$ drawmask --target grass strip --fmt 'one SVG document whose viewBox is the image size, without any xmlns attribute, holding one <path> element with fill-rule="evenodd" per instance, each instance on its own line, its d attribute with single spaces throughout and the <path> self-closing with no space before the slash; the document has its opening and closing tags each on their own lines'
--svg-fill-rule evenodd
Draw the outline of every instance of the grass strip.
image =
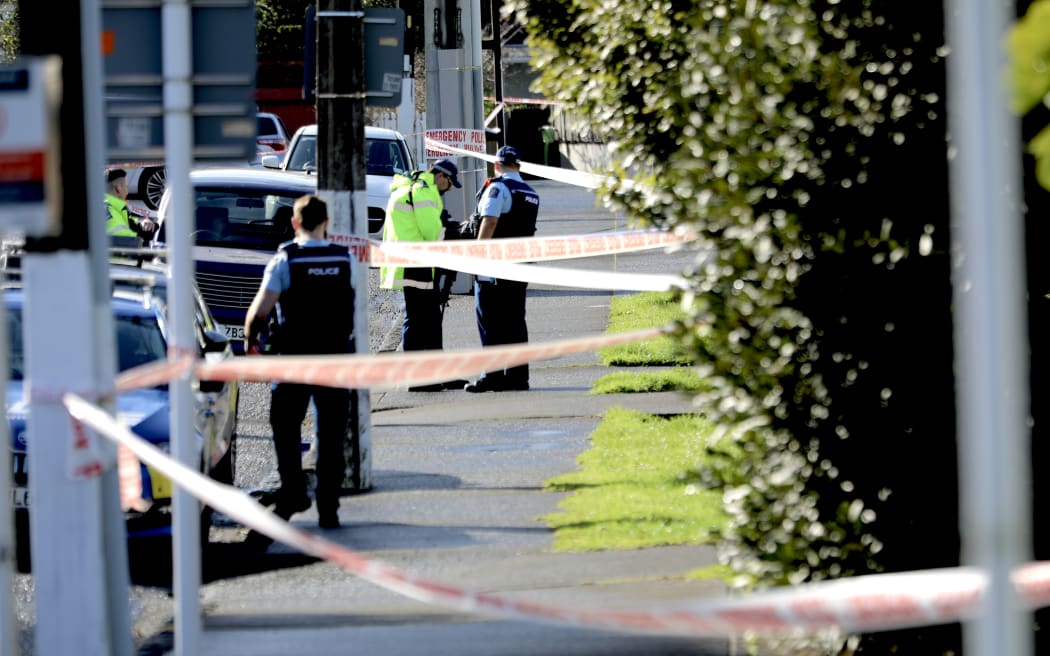
<svg viewBox="0 0 1050 656">
<path fill-rule="evenodd" d="M 614 296 L 611 300 L 608 333 L 615 333 L 662 326 L 685 317 L 675 292 L 644 292 L 635 294 Z M 623 366 L 688 365 L 692 362 L 682 351 L 676 340 L 666 335 L 651 339 L 599 349 L 599 359 L 607 366 Z"/>
<path fill-rule="evenodd" d="M 554 549 L 570 551 L 632 549 L 664 545 L 701 544 L 714 542 L 713 529 L 724 527 L 726 520 L 719 495 L 690 481 L 687 471 L 704 460 L 706 439 L 712 428 L 711 424 L 697 414 L 664 418 L 621 408 L 609 409 L 592 437 L 592 447 L 578 458 L 580 470 L 547 481 L 547 490 L 574 492 L 559 503 L 560 511 L 541 518 L 555 529 Z"/>
<path fill-rule="evenodd" d="M 710 384 L 691 367 L 674 367 L 662 369 L 620 372 L 604 375 L 593 383 L 590 394 L 637 393 L 675 391 L 692 392 L 701 392 L 710 390 Z"/>
</svg>

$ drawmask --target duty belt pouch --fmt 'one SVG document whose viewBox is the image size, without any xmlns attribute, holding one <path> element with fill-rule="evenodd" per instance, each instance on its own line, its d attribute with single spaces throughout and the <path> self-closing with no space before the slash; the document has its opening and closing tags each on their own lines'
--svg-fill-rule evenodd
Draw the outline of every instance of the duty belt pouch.
<svg viewBox="0 0 1050 656">
<path fill-rule="evenodd" d="M 278 321 L 275 313 L 272 313 L 269 319 L 266 332 L 262 342 L 262 353 L 269 355 L 278 355 L 281 351 L 281 339 L 282 327 Z"/>
</svg>

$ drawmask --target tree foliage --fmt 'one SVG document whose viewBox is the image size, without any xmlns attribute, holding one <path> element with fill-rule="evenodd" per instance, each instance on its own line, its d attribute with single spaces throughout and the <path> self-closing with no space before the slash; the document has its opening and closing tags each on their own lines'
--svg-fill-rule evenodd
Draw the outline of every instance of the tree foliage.
<svg viewBox="0 0 1050 656">
<path fill-rule="evenodd" d="M 19 27 L 18 10 L 17 5 L 4 5 L 0 10 L 0 62 L 9 62 L 15 59 L 19 53 Z"/>
<path fill-rule="evenodd" d="M 958 554 L 950 295 L 943 18 L 940 3 L 900 3 L 889 0 L 619 0 L 514 0 L 509 4 L 528 28 L 540 92 L 576 107 L 608 145 L 615 175 L 635 181 L 605 188 L 605 201 L 649 225 L 693 228 L 701 237 L 684 306 L 700 328 L 682 332 L 685 342 L 718 390 L 704 409 L 742 453 L 705 472 L 708 482 L 722 488 L 733 525 L 722 543 L 740 585 L 793 583 L 869 572 L 957 564 Z"/>
<path fill-rule="evenodd" d="M 262 61 L 299 61 L 303 60 L 304 24 L 307 7 L 317 4 L 314 0 L 257 0 L 256 5 L 257 35 L 257 56 Z"/>
<path fill-rule="evenodd" d="M 1018 114 L 1023 116 L 1037 107 L 1050 108 L 1050 0 L 1037 0 L 1028 8 L 1027 12 L 1011 29 L 1006 41 L 1010 61 L 1011 107 Z M 1047 125 L 1027 143 L 1028 151 L 1036 158 L 1038 179 L 1045 188 L 1050 189 L 1050 125 Z"/>
</svg>

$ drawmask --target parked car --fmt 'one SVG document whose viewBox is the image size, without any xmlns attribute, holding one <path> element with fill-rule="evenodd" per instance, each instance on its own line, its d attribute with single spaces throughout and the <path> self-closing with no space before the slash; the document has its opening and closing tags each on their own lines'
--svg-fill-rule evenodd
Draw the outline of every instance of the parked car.
<svg viewBox="0 0 1050 656">
<path fill-rule="evenodd" d="M 166 318 L 167 275 L 163 266 L 118 263 L 111 265 L 112 294 L 111 307 L 115 324 L 118 370 L 122 371 L 167 357 L 168 329 Z M 23 310 L 26 292 L 18 281 L 7 281 L 3 289 L 9 336 L 9 381 L 7 385 L 7 410 L 12 442 L 13 482 L 12 497 L 19 540 L 19 568 L 28 571 L 28 515 L 31 505 L 28 490 L 27 438 L 27 408 L 24 396 Z M 196 439 L 201 453 L 201 469 L 220 482 L 231 484 L 235 481 L 236 423 L 239 389 L 235 382 L 204 381 L 194 385 Z M 167 384 L 152 388 L 127 391 L 117 397 L 115 407 L 118 419 L 142 438 L 165 450 L 170 448 L 170 398 Z M 172 483 L 145 465 L 141 465 L 142 501 L 139 508 L 125 509 L 128 536 L 130 540 L 170 534 Z M 199 352 L 205 359 L 224 359 L 233 355 L 226 336 L 214 330 L 214 322 L 203 303 L 198 302 L 195 325 Z"/>
<path fill-rule="evenodd" d="M 261 282 L 265 266 L 280 245 L 295 236 L 291 225 L 292 205 L 302 195 L 316 192 L 317 177 L 305 174 L 256 168 L 201 168 L 190 173 L 196 207 L 196 217 L 186 217 L 173 208 L 170 193 L 163 197 L 157 214 L 161 227 L 157 239 L 162 242 L 170 231 L 177 228 L 191 231 L 195 244 L 194 254 L 196 283 L 221 332 L 227 336 L 235 352 L 243 353 L 244 321 L 247 310 Z"/>
<path fill-rule="evenodd" d="M 143 162 L 120 165 L 128 171 L 129 198 L 141 201 L 148 210 L 157 210 L 166 185 L 166 169 L 163 162 Z M 266 155 L 285 150 L 289 143 L 289 136 L 283 120 L 277 115 L 272 113 L 257 112 L 257 142 L 259 146 L 259 153 L 256 157 L 256 162 Z"/>
<path fill-rule="evenodd" d="M 391 129 L 365 126 L 366 187 L 370 235 L 380 233 L 385 219 L 385 208 L 390 195 L 390 189 L 394 174 L 409 174 L 414 168 L 411 153 L 402 134 Z M 263 156 L 261 160 L 264 167 L 311 173 L 317 173 L 317 124 L 302 126 L 296 131 L 286 152 L 282 155 Z"/>
<path fill-rule="evenodd" d="M 284 122 L 277 114 L 261 112 L 257 112 L 257 140 L 258 144 L 271 148 L 275 151 L 282 151 L 287 148 L 289 141 L 289 137 L 287 129 Z"/>
<path fill-rule="evenodd" d="M 140 200 L 150 210 L 156 210 L 166 185 L 166 169 L 163 162 L 148 162 L 137 164 L 126 164 L 121 166 L 127 171 L 127 179 L 130 199 Z"/>
</svg>

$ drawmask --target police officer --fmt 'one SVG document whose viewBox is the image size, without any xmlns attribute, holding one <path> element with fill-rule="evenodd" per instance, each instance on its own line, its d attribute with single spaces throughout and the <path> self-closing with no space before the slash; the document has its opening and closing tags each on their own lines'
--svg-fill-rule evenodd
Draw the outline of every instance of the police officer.
<svg viewBox="0 0 1050 656">
<path fill-rule="evenodd" d="M 245 321 L 245 352 L 250 355 L 261 353 L 261 339 L 271 313 L 276 310 L 276 327 L 268 337 L 272 350 L 282 354 L 343 354 L 351 352 L 353 293 L 351 282 L 351 259 L 348 248 L 329 243 L 326 238 L 328 220 L 326 204 L 316 195 L 305 195 L 294 202 L 292 222 L 296 238 L 282 245 L 266 267 L 261 285 L 248 310 Z M 285 519 L 310 507 L 301 465 L 301 427 L 312 398 L 316 412 L 317 432 L 317 486 L 315 495 L 320 528 L 339 528 L 338 508 L 345 466 L 343 446 L 350 422 L 350 389 L 279 382 L 272 385 L 270 416 L 281 486 L 274 497 L 276 514 Z"/>
<path fill-rule="evenodd" d="M 495 168 L 496 177 L 487 182 L 480 193 L 476 214 L 479 218 L 477 239 L 529 237 L 535 234 L 539 205 L 539 195 L 521 179 L 519 151 L 509 145 L 497 150 Z M 526 318 L 526 293 L 527 283 L 476 275 L 474 288 L 477 325 L 482 346 L 524 343 L 528 341 Z M 475 382 L 463 387 L 468 392 L 529 390 L 529 375 L 528 364 L 518 366 L 485 373 Z"/>
<path fill-rule="evenodd" d="M 418 171 L 409 176 L 395 175 L 388 201 L 382 239 L 386 242 L 408 242 L 435 241 L 443 238 L 445 225 L 442 195 L 452 187 L 461 188 L 456 165 L 447 158 L 435 162 L 428 171 Z M 384 289 L 402 289 L 404 303 L 404 312 L 402 330 L 402 351 L 439 350 L 443 348 L 442 309 L 444 301 L 432 267 L 404 267 L 393 265 L 385 265 L 380 268 L 380 287 Z M 429 392 L 463 388 L 467 381 L 457 380 L 408 388 L 414 392 Z"/>
<path fill-rule="evenodd" d="M 106 191 L 104 199 L 107 212 L 107 221 L 106 226 L 107 234 L 118 241 L 126 241 L 137 246 L 142 245 L 138 238 L 149 239 L 156 228 L 154 222 L 147 218 L 137 219 L 132 217 L 128 209 L 126 200 L 129 193 L 126 170 L 118 168 L 108 170 L 106 177 Z"/>
</svg>

